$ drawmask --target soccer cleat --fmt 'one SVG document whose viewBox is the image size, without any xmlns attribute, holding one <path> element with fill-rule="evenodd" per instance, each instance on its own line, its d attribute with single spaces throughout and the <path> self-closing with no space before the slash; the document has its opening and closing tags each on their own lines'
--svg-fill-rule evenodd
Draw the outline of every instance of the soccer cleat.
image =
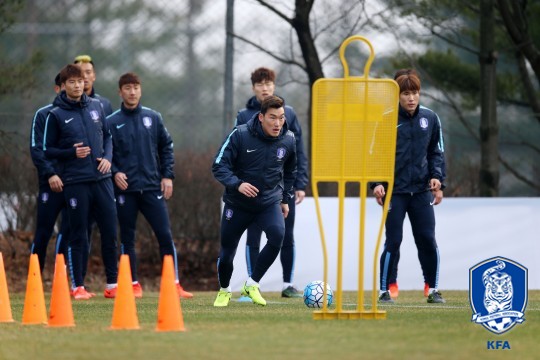
<svg viewBox="0 0 540 360">
<path fill-rule="evenodd" d="M 188 299 L 193 297 L 193 294 L 184 290 L 182 286 L 178 283 L 176 285 L 178 294 L 180 298 Z"/>
<path fill-rule="evenodd" d="M 116 296 L 117 291 L 117 287 L 113 287 L 115 288 L 105 289 L 104 292 L 104 297 L 107 298 L 115 298 Z"/>
<path fill-rule="evenodd" d="M 224 307 L 228 306 L 230 300 L 232 295 L 232 293 L 224 290 L 220 290 L 218 293 L 218 294 L 214 303 L 214 307 Z"/>
<path fill-rule="evenodd" d="M 81 286 L 74 289 L 73 288 L 72 295 L 75 300 L 87 300 L 91 298 L 93 296 L 85 290 L 84 286 Z"/>
<path fill-rule="evenodd" d="M 143 294 L 143 290 L 141 285 L 139 284 L 141 283 L 135 283 L 137 284 L 133 284 L 133 293 L 135 298 L 142 298 Z"/>
<path fill-rule="evenodd" d="M 427 282 L 426 284 L 425 282 L 424 287 L 424 297 L 428 297 L 429 295 L 429 288 L 430 288 Z"/>
<path fill-rule="evenodd" d="M 91 292 L 89 288 L 86 286 L 85 285 L 85 289 L 91 297 L 95 297 L 96 295 L 95 293 Z"/>
<path fill-rule="evenodd" d="M 241 291 L 241 295 L 250 297 L 254 303 L 262 306 L 266 306 L 266 301 L 261 295 L 259 289 L 259 284 L 255 285 L 247 286 L 246 283 L 245 283 Z"/>
<path fill-rule="evenodd" d="M 438 290 L 434 290 L 428 295 L 427 302 L 430 303 L 445 303 L 445 301 L 441 294 Z"/>
<path fill-rule="evenodd" d="M 389 284 L 389 290 L 391 298 L 395 299 L 398 298 L 399 292 L 399 290 L 397 282 L 395 283 L 393 283 Z"/>
<path fill-rule="evenodd" d="M 293 286 L 289 286 L 283 290 L 281 294 L 281 297 L 286 298 L 302 298 L 303 296 L 303 294 L 297 289 Z"/>
<path fill-rule="evenodd" d="M 391 297 L 389 291 L 384 291 L 379 297 L 378 302 L 381 303 L 387 303 L 391 304 L 395 302 L 394 301 Z"/>
</svg>

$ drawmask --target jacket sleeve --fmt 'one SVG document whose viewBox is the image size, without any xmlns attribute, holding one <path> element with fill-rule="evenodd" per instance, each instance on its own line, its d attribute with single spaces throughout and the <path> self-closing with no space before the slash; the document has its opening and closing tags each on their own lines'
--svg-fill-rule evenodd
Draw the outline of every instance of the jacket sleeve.
<svg viewBox="0 0 540 360">
<path fill-rule="evenodd" d="M 237 157 L 239 153 L 238 151 L 240 146 L 241 137 L 239 136 L 239 132 L 236 127 L 227 137 L 220 148 L 214 159 L 212 167 L 212 171 L 215 178 L 230 191 L 237 191 L 242 181 L 235 175 L 234 170 Z"/>
<path fill-rule="evenodd" d="M 291 136 L 293 143 L 290 148 L 291 148 L 291 156 L 288 157 L 284 165 L 284 191 L 282 203 L 286 203 L 288 199 L 294 197 L 294 184 L 297 177 L 297 164 L 296 143 L 294 135 Z"/>
<path fill-rule="evenodd" d="M 246 116 L 245 115 L 246 109 L 243 109 L 239 110 L 235 119 L 234 124 L 235 127 L 241 125 L 246 124 L 249 119 L 246 120 Z"/>
<path fill-rule="evenodd" d="M 30 137 L 30 152 L 33 162 L 37 169 L 39 174 L 49 178 L 56 173 L 52 160 L 46 158 L 43 148 L 43 143 L 44 129 L 46 117 L 46 113 L 38 110 L 35 114 L 33 119 Z"/>
<path fill-rule="evenodd" d="M 308 171 L 308 161 L 304 149 L 302 134 L 302 130 L 296 114 L 292 107 L 287 107 L 289 111 L 288 112 L 287 121 L 289 128 L 294 134 L 296 141 L 297 176 L 294 184 L 294 189 L 304 190 L 309 182 Z"/>
<path fill-rule="evenodd" d="M 109 122 L 106 119 L 104 111 L 102 111 L 102 114 L 104 121 L 102 121 L 103 127 L 103 150 L 104 152 L 102 157 L 106 159 L 112 164 L 113 147 L 112 136 L 109 126 Z"/>
<path fill-rule="evenodd" d="M 163 122 L 162 116 L 158 112 L 158 151 L 160 163 L 160 170 L 162 178 L 174 179 L 174 148 L 173 141 Z"/>
<path fill-rule="evenodd" d="M 428 167 L 430 174 L 430 178 L 436 178 L 442 182 L 444 180 L 443 171 L 443 167 L 445 167 L 444 154 L 444 148 L 443 144 L 442 131 L 440 121 L 437 115 L 436 116 L 430 142 L 428 146 L 427 161 L 428 159 Z"/>
<path fill-rule="evenodd" d="M 47 116 L 45 122 L 45 127 L 43 141 L 43 150 L 47 158 L 52 159 L 57 159 L 61 160 L 72 159 L 76 158 L 76 148 L 72 147 L 64 149 L 59 147 L 60 135 L 60 131 L 58 127 L 57 119 L 53 112 L 50 111 Z"/>
</svg>

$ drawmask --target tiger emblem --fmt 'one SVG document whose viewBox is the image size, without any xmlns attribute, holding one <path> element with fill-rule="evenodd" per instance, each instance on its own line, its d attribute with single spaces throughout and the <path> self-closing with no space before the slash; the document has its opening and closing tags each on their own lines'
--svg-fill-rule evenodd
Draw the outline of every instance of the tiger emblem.
<svg viewBox="0 0 540 360">
<path fill-rule="evenodd" d="M 501 311 L 512 309 L 513 292 L 512 277 L 505 272 L 501 272 L 506 266 L 504 262 L 499 260 L 496 261 L 497 265 L 488 269 L 484 272 L 482 277 L 485 288 L 484 299 L 484 305 L 489 314 Z"/>
<path fill-rule="evenodd" d="M 525 322 L 524 312 L 527 304 L 528 295 L 527 282 L 527 268 L 512 260 L 498 256 L 481 262 L 470 268 L 470 287 L 469 294 L 471 306 L 473 312 L 471 321 L 484 327 L 488 330 L 497 334 L 501 334 L 513 328 L 517 324 Z"/>
</svg>

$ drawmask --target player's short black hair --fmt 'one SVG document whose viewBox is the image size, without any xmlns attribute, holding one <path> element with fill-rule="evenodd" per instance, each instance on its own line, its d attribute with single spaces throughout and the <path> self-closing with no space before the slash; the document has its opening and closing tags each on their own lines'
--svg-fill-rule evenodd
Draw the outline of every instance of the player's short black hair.
<svg viewBox="0 0 540 360">
<path fill-rule="evenodd" d="M 266 98 L 262 101 L 261 108 L 261 112 L 263 115 L 266 114 L 267 110 L 271 108 L 276 109 L 278 109 L 284 107 L 284 100 L 281 98 L 277 96 L 270 96 Z"/>
<path fill-rule="evenodd" d="M 119 89 L 121 89 L 123 85 L 132 84 L 141 84 L 139 77 L 134 73 L 130 72 L 129 72 L 120 76 L 118 83 L 119 87 Z"/>
<path fill-rule="evenodd" d="M 251 79 L 252 85 L 266 81 L 276 82 L 275 81 L 276 75 L 274 71 L 271 69 L 264 67 L 260 67 L 253 71 L 251 75 Z"/>
<path fill-rule="evenodd" d="M 56 86 L 60 87 L 61 85 L 60 77 L 60 73 L 58 73 L 55 77 L 54 82 Z"/>
<path fill-rule="evenodd" d="M 60 82 L 61 84 L 65 83 L 68 79 L 73 78 L 83 78 L 83 74 L 81 69 L 79 66 L 72 64 L 67 64 L 60 72 Z"/>
</svg>

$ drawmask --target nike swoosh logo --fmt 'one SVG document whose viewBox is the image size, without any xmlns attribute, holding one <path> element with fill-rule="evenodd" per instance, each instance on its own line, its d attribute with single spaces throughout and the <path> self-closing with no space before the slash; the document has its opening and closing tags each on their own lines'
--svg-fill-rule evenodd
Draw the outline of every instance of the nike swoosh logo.
<svg viewBox="0 0 540 360">
<path fill-rule="evenodd" d="M 71 119 L 66 119 L 65 122 L 66 124 L 72 121 L 74 118 L 69 118 Z"/>
<path fill-rule="evenodd" d="M 118 125 L 116 125 L 116 128 L 119 129 L 123 127 L 124 125 L 125 127 L 125 122 L 124 124 Z"/>
<path fill-rule="evenodd" d="M 247 149 L 247 153 L 253 152 L 257 150 L 258 149 Z"/>
<path fill-rule="evenodd" d="M 157 199 L 162 199 L 163 197 L 163 195 L 159 195 L 158 194 Z"/>
<path fill-rule="evenodd" d="M 400 124 L 398 124 L 397 127 L 398 128 L 402 125 L 404 124 L 402 123 Z"/>
</svg>

